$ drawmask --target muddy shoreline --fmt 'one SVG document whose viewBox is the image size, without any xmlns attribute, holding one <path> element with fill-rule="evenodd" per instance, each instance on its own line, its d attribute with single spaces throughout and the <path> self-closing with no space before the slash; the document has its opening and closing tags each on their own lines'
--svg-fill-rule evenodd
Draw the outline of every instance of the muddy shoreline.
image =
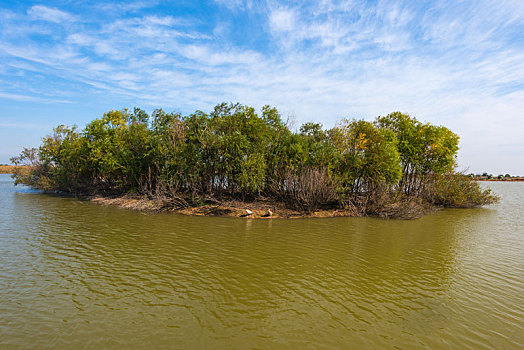
<svg viewBox="0 0 524 350">
<path fill-rule="evenodd" d="M 195 206 L 186 205 L 182 207 L 172 201 L 168 200 L 127 194 L 128 195 L 110 196 L 99 195 L 88 197 L 80 197 L 97 204 L 116 207 L 126 209 L 156 213 L 167 212 L 193 216 L 214 216 L 256 219 L 285 218 L 289 219 L 298 218 L 323 218 L 346 217 L 377 217 L 385 219 L 396 219 L 407 220 L 416 219 L 442 209 L 442 207 L 428 204 L 418 200 L 397 201 L 386 204 L 377 210 L 370 212 L 353 205 L 346 208 L 321 209 L 310 212 L 290 209 L 282 202 L 261 198 L 251 201 L 244 201 L 233 199 L 218 201 Z"/>
<path fill-rule="evenodd" d="M 313 212 L 303 212 L 289 209 L 285 207 L 283 203 L 263 200 L 258 200 L 247 202 L 236 200 L 228 200 L 214 204 L 207 204 L 179 209 L 168 205 L 163 201 L 144 197 L 124 195 L 124 196 L 113 197 L 95 196 L 85 198 L 89 201 L 100 205 L 113 206 L 120 208 L 140 211 L 161 212 L 171 212 L 185 215 L 198 216 L 210 216 L 239 217 L 253 219 L 288 218 L 305 218 L 350 217 L 361 216 L 347 209 L 318 210 Z M 253 213 L 247 214 L 246 209 Z"/>
</svg>

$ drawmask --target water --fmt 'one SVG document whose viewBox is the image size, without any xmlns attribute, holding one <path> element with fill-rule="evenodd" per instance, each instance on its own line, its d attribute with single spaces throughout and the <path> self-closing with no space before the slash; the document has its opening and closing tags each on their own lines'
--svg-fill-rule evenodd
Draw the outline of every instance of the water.
<svg viewBox="0 0 524 350">
<path fill-rule="evenodd" d="M 515 349 L 524 348 L 524 183 L 488 183 L 503 198 L 500 204 L 473 210 L 444 210 L 415 221 L 401 221 L 361 218 L 252 220 L 231 218 L 189 217 L 170 214 L 147 214 L 98 205 L 74 199 L 44 195 L 23 187 L 14 187 L 8 175 L 0 175 L 0 348 L 136 348 L 285 349 L 388 348 L 411 349 L 430 348 Z"/>
</svg>

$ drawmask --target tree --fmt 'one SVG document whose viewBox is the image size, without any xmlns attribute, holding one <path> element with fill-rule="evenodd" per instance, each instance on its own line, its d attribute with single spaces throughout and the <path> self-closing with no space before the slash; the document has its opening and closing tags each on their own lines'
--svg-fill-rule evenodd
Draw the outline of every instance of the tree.
<svg viewBox="0 0 524 350">
<path fill-rule="evenodd" d="M 400 177 L 401 171 L 396 137 L 393 133 L 387 130 L 376 128 L 372 123 L 361 120 L 345 120 L 330 131 L 330 137 L 337 151 L 337 164 L 335 173 L 340 182 L 349 186 L 352 192 L 357 193 L 368 190 L 379 184 L 396 184 Z"/>
<path fill-rule="evenodd" d="M 397 197 L 398 193 L 445 205 L 476 205 L 491 200 L 475 183 L 464 184 L 471 178 L 453 176 L 459 137 L 444 127 L 421 123 L 408 115 L 397 112 L 379 118 L 373 123 L 362 120 L 344 120 L 332 129 L 326 130 L 318 123 L 304 123 L 297 132 L 292 132 L 275 107 L 264 106 L 259 114 L 251 107 L 239 104 L 220 103 L 208 114 L 198 110 L 186 116 L 157 109 L 150 116 L 141 109 L 110 111 L 87 124 L 83 130 L 63 125 L 54 128 L 53 133 L 45 137 L 39 149 L 26 149 L 11 161 L 16 165 L 28 164 L 31 168 L 29 174 L 19 172 L 14 175 L 17 183 L 24 183 L 38 188 L 76 193 L 140 193 L 181 203 L 188 199 L 194 203 L 211 198 L 254 198 L 260 195 L 283 201 L 290 207 L 308 211 L 327 206 L 344 206 L 362 199 L 369 202 L 370 198 Z"/>
<path fill-rule="evenodd" d="M 402 170 L 402 178 L 399 186 L 401 190 L 408 195 L 415 194 L 424 189 L 424 183 L 426 178 L 430 175 L 438 175 L 452 172 L 456 164 L 456 156 L 458 149 L 458 145 L 459 137 L 448 129 L 442 126 L 435 126 L 428 123 L 424 124 L 406 114 L 395 112 L 383 117 L 378 117 L 375 123 L 380 129 L 389 130 L 395 133 L 398 140 L 397 146 L 400 155 Z"/>
</svg>

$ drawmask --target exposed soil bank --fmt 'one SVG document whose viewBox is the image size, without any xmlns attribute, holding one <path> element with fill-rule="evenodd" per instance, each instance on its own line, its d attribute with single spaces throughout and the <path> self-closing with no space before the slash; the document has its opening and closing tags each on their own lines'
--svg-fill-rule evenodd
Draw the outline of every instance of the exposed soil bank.
<svg viewBox="0 0 524 350">
<path fill-rule="evenodd" d="M 121 208 L 143 211 L 163 212 L 167 211 L 186 215 L 203 216 L 225 216 L 234 217 L 259 218 L 290 218 L 313 217 L 343 217 L 358 216 L 353 211 L 341 209 L 331 210 L 320 210 L 308 213 L 292 210 L 287 208 L 281 203 L 261 200 L 249 202 L 245 202 L 236 200 L 229 200 L 216 204 L 205 204 L 200 206 L 178 209 L 168 205 L 163 201 L 141 197 L 129 196 L 125 195 L 120 197 L 103 197 L 99 196 L 88 198 L 91 202 L 103 205 L 115 206 Z M 252 211 L 252 214 L 246 216 L 246 210 Z M 271 210 L 271 215 L 268 214 Z"/>
<path fill-rule="evenodd" d="M 96 196 L 87 198 L 92 202 L 103 205 L 114 206 L 121 208 L 141 211 L 162 212 L 172 212 L 185 215 L 202 216 L 216 216 L 241 217 L 255 219 L 282 218 L 317 218 L 340 217 L 351 217 L 374 216 L 386 218 L 413 219 L 440 209 L 439 207 L 432 206 L 414 202 L 404 202 L 394 203 L 373 215 L 368 215 L 356 208 L 320 210 L 309 212 L 293 210 L 285 207 L 284 203 L 275 202 L 268 200 L 259 200 L 247 202 L 236 200 L 229 200 L 213 204 L 206 204 L 193 207 L 177 208 L 171 204 L 161 200 L 153 199 L 137 196 L 123 195 L 125 196 L 111 197 Z M 248 209 L 253 214 L 246 214 Z"/>
</svg>

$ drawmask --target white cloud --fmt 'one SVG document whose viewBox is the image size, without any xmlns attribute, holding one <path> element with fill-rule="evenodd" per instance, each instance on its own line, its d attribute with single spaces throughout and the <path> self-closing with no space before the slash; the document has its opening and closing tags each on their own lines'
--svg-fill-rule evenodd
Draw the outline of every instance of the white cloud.
<svg viewBox="0 0 524 350">
<path fill-rule="evenodd" d="M 29 9 L 28 13 L 32 18 L 57 23 L 68 22 L 74 20 L 74 16 L 66 12 L 53 8 L 48 7 L 41 5 L 35 5 Z"/>
<path fill-rule="evenodd" d="M 30 36 L 31 31 L 49 30 L 50 26 L 34 27 L 12 13 L 0 27 L 0 58 L 4 64 L 0 74 L 16 74 L 10 71 L 40 73 L 78 85 L 70 94 L 103 96 L 116 105 L 127 103 L 181 109 L 185 112 L 210 108 L 219 101 L 238 101 L 258 107 L 267 104 L 278 106 L 284 115 L 295 114 L 299 123 L 308 120 L 320 121 L 329 127 L 342 117 L 364 117 L 368 119 L 397 110 L 412 113 L 420 119 L 448 126 L 462 136 L 461 164 L 475 171 L 482 165 L 481 153 L 501 152 L 509 147 L 524 149 L 522 124 L 524 67 L 524 52 L 521 46 L 510 44 L 524 24 L 524 13 L 519 2 L 503 1 L 496 4 L 483 0 L 474 6 L 470 3 L 441 2 L 430 5 L 399 1 L 380 1 L 374 5 L 356 1 L 351 2 L 323 0 L 319 5 L 304 4 L 286 5 L 272 2 L 257 17 L 260 22 L 252 23 L 251 28 L 266 28 L 270 33 L 257 33 L 270 43 L 266 46 L 251 46 L 247 32 L 240 40 L 234 22 L 222 17 L 215 23 L 210 23 L 207 30 L 185 18 L 157 15 L 118 17 L 106 22 L 98 21 L 90 25 L 73 23 L 64 30 L 63 38 L 52 43 L 33 41 Z M 0 95 L 4 99 L 39 102 L 27 94 L 32 85 L 21 80 Z M 67 13 L 39 5 L 29 9 L 30 17 L 58 21 L 70 20 Z M 245 11 L 254 7 L 253 2 L 233 1 L 218 1 L 227 8 Z M 56 96 L 40 97 L 44 100 L 70 100 L 56 92 Z M 524 164 L 523 156 L 515 155 L 520 164 Z"/>
<path fill-rule="evenodd" d="M 296 29 L 295 13 L 292 9 L 282 8 L 277 8 L 279 9 L 272 10 L 269 18 L 271 27 L 274 31 L 281 32 L 285 32 L 290 31 Z"/>
<path fill-rule="evenodd" d="M 214 0 L 215 2 L 216 3 L 227 8 L 231 10 L 236 10 L 249 11 L 253 10 L 254 6 L 254 2 L 251 0 Z"/>
<path fill-rule="evenodd" d="M 52 98 L 48 98 L 39 96 L 34 96 L 10 93 L 0 92 L 0 99 L 5 99 L 25 102 L 29 101 L 31 102 L 52 103 L 59 103 L 64 104 L 64 103 L 68 104 L 73 102 L 66 100 L 60 100 Z"/>
<path fill-rule="evenodd" d="M 98 7 L 101 10 L 105 12 L 124 13 L 124 14 L 129 12 L 134 13 L 144 9 L 153 7 L 158 4 L 158 1 L 128 1 L 120 3 L 107 2 L 103 2 L 100 4 L 95 4 L 94 7 Z"/>
</svg>

